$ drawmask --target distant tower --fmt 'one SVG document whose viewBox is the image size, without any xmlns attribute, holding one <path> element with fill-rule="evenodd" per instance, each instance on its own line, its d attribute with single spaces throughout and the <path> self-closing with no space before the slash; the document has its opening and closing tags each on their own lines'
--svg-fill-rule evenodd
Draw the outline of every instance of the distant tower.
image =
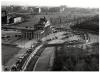
<svg viewBox="0 0 100 72">
<path fill-rule="evenodd" d="M 41 8 L 39 8 L 39 13 L 41 13 Z"/>
<path fill-rule="evenodd" d="M 63 6 L 60 6 L 60 12 L 63 12 L 67 7 L 65 5 L 61 5 Z"/>
<path fill-rule="evenodd" d="M 33 10 L 34 14 L 38 14 L 41 13 L 41 8 L 40 7 L 37 7 L 33 8 Z"/>
</svg>

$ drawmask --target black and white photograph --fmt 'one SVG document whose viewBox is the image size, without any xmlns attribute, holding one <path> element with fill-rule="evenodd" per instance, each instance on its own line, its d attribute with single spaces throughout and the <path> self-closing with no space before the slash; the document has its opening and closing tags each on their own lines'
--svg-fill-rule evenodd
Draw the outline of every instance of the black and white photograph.
<svg viewBox="0 0 100 72">
<path fill-rule="evenodd" d="M 99 7 L 97 3 L 98 0 L 2 0 L 1 3 L 1 70 L 5 72 L 6 71 L 13 71 L 11 72 L 18 71 L 68 71 L 93 71 L 99 72 Z"/>
</svg>

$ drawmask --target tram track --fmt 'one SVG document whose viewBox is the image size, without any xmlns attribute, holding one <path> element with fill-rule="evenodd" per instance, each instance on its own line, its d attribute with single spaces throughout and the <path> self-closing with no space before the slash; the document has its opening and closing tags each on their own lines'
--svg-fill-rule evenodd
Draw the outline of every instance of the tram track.
<svg viewBox="0 0 100 72">
<path fill-rule="evenodd" d="M 26 70 L 27 67 L 32 57 L 34 57 L 37 52 L 43 45 L 39 45 L 30 55 L 27 59 L 22 67 L 22 71 Z"/>
</svg>

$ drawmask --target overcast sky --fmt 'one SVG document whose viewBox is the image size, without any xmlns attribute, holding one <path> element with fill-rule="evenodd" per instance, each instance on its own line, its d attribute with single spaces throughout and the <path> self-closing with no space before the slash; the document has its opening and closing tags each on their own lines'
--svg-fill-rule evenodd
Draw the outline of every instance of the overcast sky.
<svg viewBox="0 0 100 72">
<path fill-rule="evenodd" d="M 99 8 L 100 1 L 98 0 L 1 0 L 1 5 L 18 5 L 31 6 L 56 6 L 65 5 L 69 7 L 78 7 L 89 8 L 87 7 L 92 8 Z"/>
</svg>

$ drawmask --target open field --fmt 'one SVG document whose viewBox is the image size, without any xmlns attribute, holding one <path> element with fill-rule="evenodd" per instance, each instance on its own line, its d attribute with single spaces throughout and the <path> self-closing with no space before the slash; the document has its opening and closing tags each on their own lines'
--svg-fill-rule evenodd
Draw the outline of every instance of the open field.
<svg viewBox="0 0 100 72">
<path fill-rule="evenodd" d="M 17 54 L 20 49 L 20 48 L 10 45 L 2 45 L 2 64 L 5 65 L 6 65 L 7 62 L 12 58 L 13 58 L 14 55 Z"/>
<path fill-rule="evenodd" d="M 62 47 L 58 48 L 60 49 L 57 48 L 57 51 L 55 52 L 57 52 L 54 65 L 53 70 L 54 71 L 98 71 L 99 69 L 99 53 L 98 49 L 99 51 L 98 43 L 95 43 L 90 46 L 92 47 L 87 47 L 87 49 L 83 49 L 78 47 L 80 46 L 75 47 L 71 45 L 71 46 L 66 45 Z"/>
</svg>

